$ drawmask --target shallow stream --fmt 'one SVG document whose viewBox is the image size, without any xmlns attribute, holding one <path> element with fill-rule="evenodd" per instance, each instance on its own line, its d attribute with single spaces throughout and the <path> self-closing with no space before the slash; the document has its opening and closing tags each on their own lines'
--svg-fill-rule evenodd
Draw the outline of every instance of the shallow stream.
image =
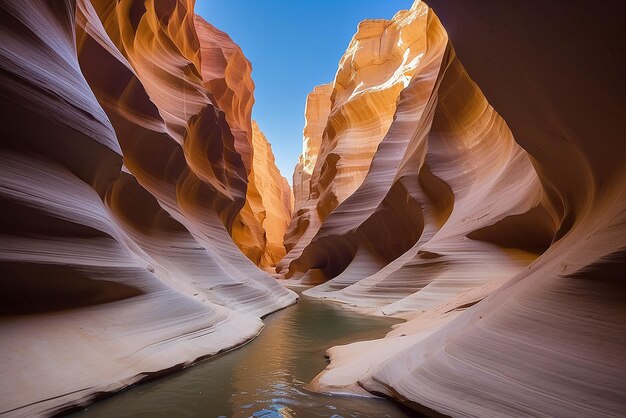
<svg viewBox="0 0 626 418">
<path fill-rule="evenodd" d="M 324 395 L 309 392 L 302 387 L 328 365 L 324 353 L 329 347 L 359 340 L 379 338 L 386 334 L 395 320 L 360 315 L 333 305 L 302 296 L 297 304 L 264 318 L 266 326 L 258 337 L 243 347 L 204 361 L 177 373 L 134 387 L 112 397 L 93 404 L 71 416 L 75 418 L 153 417 L 307 417 L 406 417 L 406 413 L 389 400 Z"/>
</svg>

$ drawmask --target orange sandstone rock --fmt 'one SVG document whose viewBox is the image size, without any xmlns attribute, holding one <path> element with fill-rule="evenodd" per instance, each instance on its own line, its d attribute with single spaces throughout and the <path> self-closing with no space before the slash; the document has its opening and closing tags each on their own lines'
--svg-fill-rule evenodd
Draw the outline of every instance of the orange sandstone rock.
<svg viewBox="0 0 626 418">
<path fill-rule="evenodd" d="M 233 229 L 233 239 L 246 255 L 259 266 L 266 267 L 275 266 L 286 252 L 283 244 L 283 240 L 291 214 L 291 189 L 286 179 L 282 177 L 276 165 L 271 146 L 254 120 L 252 126 L 252 137 L 254 153 L 252 168 L 246 200 L 246 204 L 240 214 L 241 220 L 237 227 Z"/>
<path fill-rule="evenodd" d="M 293 303 L 296 297 L 242 255 L 229 235 L 229 228 L 244 203 L 247 190 L 246 148 L 234 110 L 252 105 L 243 98 L 250 85 L 231 86 L 242 102 L 215 94 L 219 77 L 209 78 L 202 45 L 211 37 L 218 44 L 224 40 L 214 32 L 197 35 L 192 1 L 61 1 L 5 2 L 1 3 L 0 58 L 3 114 L 7 121 L 0 149 L 0 204 L 3 219 L 0 234 L 1 303 L 0 340 L 0 412 L 21 416 L 49 415 L 91 401 L 97 393 L 115 391 L 141 380 L 146 374 L 187 366 L 195 360 L 234 347 L 254 337 L 264 327 L 259 317 Z"/>
<path fill-rule="evenodd" d="M 428 13 L 428 48 L 422 60 L 441 64 L 420 68 L 400 95 L 394 122 L 379 146 L 362 185 L 327 216 L 316 234 L 289 265 L 292 274 L 327 282 L 304 293 L 333 300 L 349 308 L 380 315 L 394 315 L 408 319 L 381 340 L 361 342 L 330 349 L 331 365 L 312 382 L 313 389 L 328 391 L 384 394 L 428 415 L 473 416 L 621 416 L 626 409 L 622 388 L 626 385 L 626 364 L 622 355 L 626 328 L 624 287 L 621 279 L 625 266 L 626 144 L 623 140 L 624 102 L 624 34 L 617 4 L 590 9 L 582 1 L 569 5 L 565 20 L 562 7 L 487 1 L 468 3 L 431 0 L 444 19 L 470 73 L 484 89 L 485 96 L 460 63 L 432 9 Z M 406 220 L 416 220 L 414 228 L 393 229 Z M 410 206 L 414 216 L 402 218 Z M 418 231 L 413 237 L 401 231 Z M 427 90 L 430 97 L 418 98 Z"/>
<path fill-rule="evenodd" d="M 367 20 L 360 23 L 358 29 L 340 62 L 331 97 L 331 106 L 311 176 L 308 182 L 309 196 L 296 197 L 296 204 L 303 202 L 296 212 L 286 239 L 287 247 L 291 250 L 279 265 L 278 271 L 283 272 L 302 252 L 311 241 L 328 215 L 360 186 L 366 175 L 379 144 L 387 132 L 393 120 L 400 92 L 406 87 L 418 68 L 427 45 L 426 26 L 429 8 L 420 3 L 410 10 L 400 12 L 390 20 Z M 317 112 L 307 115 L 313 125 L 320 124 L 325 112 Z M 301 274 L 307 270 L 294 266 L 285 273 L 289 277 Z"/>
</svg>

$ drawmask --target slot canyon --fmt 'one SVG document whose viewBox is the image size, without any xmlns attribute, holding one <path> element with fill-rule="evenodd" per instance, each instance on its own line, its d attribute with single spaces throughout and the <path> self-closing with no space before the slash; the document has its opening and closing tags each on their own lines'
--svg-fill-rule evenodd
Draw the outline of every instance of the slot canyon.
<svg viewBox="0 0 626 418">
<path fill-rule="evenodd" d="M 196 0 L 0 0 L 0 75 L 3 131 L 0 152 L 0 417 L 71 416 L 78 418 L 127 416 L 402 417 L 622 417 L 626 415 L 626 29 L 626 6 L 619 2 L 484 0 L 418 0 L 391 18 L 362 20 L 337 65 L 336 77 L 313 88 L 306 98 L 300 155 L 292 174 L 279 171 L 272 137 L 254 117 L 255 83 L 247 53 L 208 16 L 200 17 Z"/>
</svg>

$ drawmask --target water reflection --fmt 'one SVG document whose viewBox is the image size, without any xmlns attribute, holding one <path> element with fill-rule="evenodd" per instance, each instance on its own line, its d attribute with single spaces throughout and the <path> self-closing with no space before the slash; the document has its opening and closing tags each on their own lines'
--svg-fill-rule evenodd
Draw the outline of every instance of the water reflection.
<svg viewBox="0 0 626 418">
<path fill-rule="evenodd" d="M 331 346 L 357 340 L 381 337 L 388 331 L 394 320 L 361 316 L 344 310 L 336 306 L 303 297 L 297 305 L 271 315 L 265 319 L 266 327 L 259 337 L 242 348 L 198 364 L 193 367 L 170 376 L 138 386 L 106 400 L 94 404 L 73 416 L 77 418 L 108 417 L 335 417 L 403 417 L 408 415 L 392 403 L 385 400 L 329 396 L 307 392 L 302 387 L 326 366 L 325 350 Z"/>
</svg>

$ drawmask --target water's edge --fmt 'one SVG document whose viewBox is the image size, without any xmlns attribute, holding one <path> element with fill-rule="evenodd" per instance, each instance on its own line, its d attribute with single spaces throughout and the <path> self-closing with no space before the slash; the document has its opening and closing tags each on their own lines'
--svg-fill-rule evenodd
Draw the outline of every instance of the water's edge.
<svg viewBox="0 0 626 418">
<path fill-rule="evenodd" d="M 108 417 L 235 416 L 373 416 L 401 417 L 409 415 L 405 409 L 386 399 L 329 395 L 307 391 L 304 386 L 329 364 L 324 352 L 330 347 L 360 340 L 382 338 L 398 320 L 368 316 L 355 313 L 333 304 L 300 295 L 297 303 L 264 317 L 265 326 L 256 337 L 218 354 L 197 359 L 194 363 L 149 374 L 134 384 L 119 391 L 98 394 L 88 406 L 78 405 L 64 411 L 58 415 L 72 414 L 74 418 Z"/>
<path fill-rule="evenodd" d="M 86 412 L 88 407 L 98 402 L 106 400 L 138 386 L 147 383 L 169 376 L 194 366 L 204 361 L 209 361 L 223 355 L 225 355 L 250 343 L 262 333 L 265 328 L 265 325 L 257 334 L 241 343 L 225 349 L 221 350 L 214 354 L 203 355 L 189 362 L 179 363 L 173 366 L 152 372 L 146 372 L 142 373 L 140 378 L 128 385 L 118 382 L 122 386 L 118 389 L 109 391 L 99 391 L 92 395 L 89 399 L 78 402 L 72 402 L 60 409 L 51 416 L 52 418 L 70 416 L 73 414 L 79 414 L 82 412 Z M 280 310 L 280 309 L 267 314 L 264 318 Z M 296 304 L 297 302 L 281 309 L 287 308 Z"/>
</svg>

